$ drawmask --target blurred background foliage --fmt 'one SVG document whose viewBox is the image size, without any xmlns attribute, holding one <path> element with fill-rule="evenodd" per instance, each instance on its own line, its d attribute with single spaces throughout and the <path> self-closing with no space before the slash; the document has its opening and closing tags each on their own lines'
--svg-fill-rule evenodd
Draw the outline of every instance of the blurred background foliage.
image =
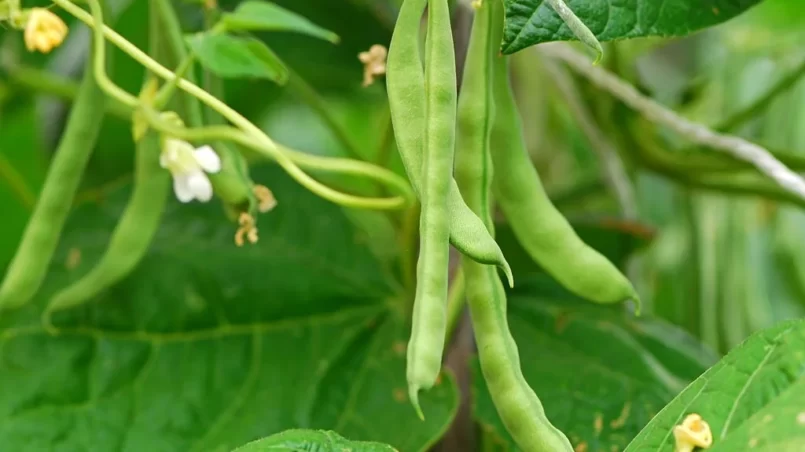
<svg viewBox="0 0 805 452">
<path fill-rule="evenodd" d="M 638 218 L 624 218 L 615 197 L 607 189 L 599 156 L 560 89 L 555 68 L 533 48 L 515 54 L 513 76 L 531 153 L 548 191 L 586 240 L 626 267 L 647 306 L 646 312 L 686 330 L 719 355 L 727 352 L 753 332 L 787 319 L 805 316 L 805 256 L 800 249 L 805 237 L 805 215 L 801 206 L 756 194 L 736 194 L 698 187 L 678 167 L 663 161 L 646 166 L 633 136 L 633 118 L 606 95 L 564 72 L 582 103 L 626 163 L 638 199 Z M 782 79 L 793 81 L 764 108 L 755 111 L 734 132 L 774 149 L 805 159 L 805 86 L 804 72 L 805 4 L 788 0 L 766 0 L 753 10 L 727 23 L 682 39 L 640 39 L 607 44 L 605 65 L 656 99 L 692 119 L 713 126 L 755 104 Z M 389 42 L 399 0 L 276 0 L 279 4 L 340 35 L 339 45 L 286 33 L 258 34 L 317 94 L 312 101 L 305 88 L 280 87 L 268 81 L 227 81 L 225 87 L 226 101 L 285 145 L 321 155 L 354 156 L 384 164 L 404 174 L 394 146 L 383 82 L 362 88 L 362 66 L 356 55 L 374 44 Z M 72 31 L 64 45 L 48 57 L 25 52 L 19 32 L 0 31 L 0 270 L 11 259 L 45 175 L 48 159 L 60 134 L 69 98 L 88 48 L 89 30 L 70 21 Z M 133 150 L 128 122 L 109 116 L 83 184 L 79 202 L 91 201 L 131 178 Z M 109 0 L 115 29 L 142 48 L 146 42 L 147 1 Z M 368 230 L 372 247 L 387 263 L 399 257 L 393 237 L 395 222 L 380 214 L 346 212 L 353 222 Z M 143 69 L 116 50 L 112 78 L 133 93 L 141 84 Z M 186 31 L 201 29 L 205 19 L 197 2 L 177 2 Z M 665 151 L 684 167 L 690 156 L 685 142 L 657 131 Z M 550 307 L 534 308 L 524 296 L 515 301 L 514 307 L 544 321 L 558 321 Z M 524 282 L 553 297 L 536 270 L 523 263 L 514 266 Z M 455 20 L 456 45 L 465 45 L 469 22 L 465 10 Z M 665 381 L 662 395 L 644 416 L 649 416 L 680 388 Z M 683 381 L 697 375 L 711 360 L 703 357 L 691 375 L 675 372 Z M 220 0 L 222 9 L 231 9 L 238 0 Z M 639 327 L 630 325 L 636 337 L 642 338 Z M 506 255 L 518 256 L 514 244 Z M 507 247 L 504 228 L 500 240 Z M 525 355 L 541 350 L 526 348 Z M 333 117 L 322 117 L 322 108 Z"/>
</svg>

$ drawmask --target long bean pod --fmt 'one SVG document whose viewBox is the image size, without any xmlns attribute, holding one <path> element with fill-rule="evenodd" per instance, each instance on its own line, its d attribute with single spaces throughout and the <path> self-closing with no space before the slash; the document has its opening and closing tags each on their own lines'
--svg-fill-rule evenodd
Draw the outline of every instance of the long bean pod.
<svg viewBox="0 0 805 452">
<path fill-rule="evenodd" d="M 88 273 L 54 295 L 43 313 L 43 322 L 48 328 L 52 327 L 51 317 L 54 312 L 78 306 L 87 302 L 130 274 L 146 253 L 157 230 L 167 202 L 170 184 L 170 175 L 159 164 L 161 149 L 160 135 L 157 131 L 146 127 L 143 134 L 134 132 L 136 144 L 135 153 L 133 189 L 127 205 L 113 232 L 108 246 L 101 258 Z M 170 51 L 164 46 L 165 36 L 159 12 L 155 5 L 156 0 L 151 0 L 149 7 L 149 55 L 158 60 L 171 60 Z M 162 104 L 171 101 L 170 97 L 163 97 L 159 100 L 160 95 L 156 90 L 156 79 L 147 74 L 139 98 L 143 104 L 154 104 L 154 108 L 161 108 Z M 135 113 L 135 123 L 148 124 Z"/>
<path fill-rule="evenodd" d="M 466 279 L 466 291 L 483 375 L 502 421 L 520 449 L 526 452 L 569 452 L 574 449 L 561 431 L 554 427 L 546 416 L 542 403 L 526 381 L 521 370 L 518 349 L 509 329 L 506 313 L 506 296 L 502 283 L 493 268 L 463 258 L 462 265 Z M 496 57 L 501 34 L 503 17 L 501 0 L 484 0 L 474 18 L 459 101 L 456 158 L 456 176 L 463 195 L 474 212 L 482 218 L 491 235 L 494 235 L 491 192 L 493 170 L 490 148 L 495 110 L 492 94 L 493 61 Z"/>
<path fill-rule="evenodd" d="M 494 67 L 494 94 L 497 111 L 492 136 L 492 154 L 495 170 L 501 176 L 494 179 L 494 193 L 497 200 L 519 242 L 533 259 L 570 291 L 584 298 L 597 303 L 617 303 L 632 299 L 636 302 L 639 310 L 639 298 L 631 283 L 608 259 L 582 241 L 562 214 L 555 208 L 544 189 L 539 176 L 528 155 L 522 135 L 522 124 L 508 78 L 508 66 L 505 58 L 497 58 Z"/>
<path fill-rule="evenodd" d="M 143 258 L 158 228 L 170 191 L 170 173 L 159 166 L 160 142 L 159 135 L 151 129 L 139 142 L 136 149 L 135 178 L 133 192 L 122 216 L 112 235 L 110 242 L 103 256 L 91 270 L 79 280 L 57 293 L 51 300 L 44 314 L 45 323 L 50 325 L 50 315 L 56 311 L 78 306 L 90 300 L 128 275 Z"/>
<path fill-rule="evenodd" d="M 407 352 L 407 376 L 410 399 L 419 416 L 423 416 L 418 400 L 419 389 L 429 389 L 435 384 L 441 367 L 446 331 L 450 234 L 447 210 L 446 210 L 453 167 L 457 94 L 455 58 L 449 8 L 446 0 L 429 0 L 425 69 L 426 93 L 426 120 L 423 175 L 421 189 L 420 242 L 412 330 Z"/>
<path fill-rule="evenodd" d="M 83 174 L 96 143 L 105 115 L 105 95 L 96 82 L 92 69 L 92 54 L 87 57 L 83 78 L 64 131 L 50 165 L 45 182 L 34 210 L 23 235 L 21 242 L 10 265 L 0 288 L 0 309 L 16 308 L 28 303 L 40 288 L 50 264 Z"/>
<path fill-rule="evenodd" d="M 419 47 L 419 32 L 420 22 L 427 0 L 404 0 L 398 17 L 389 48 L 386 77 L 389 102 L 395 136 L 400 155 L 414 190 L 417 194 L 421 193 L 423 177 L 423 154 L 426 111 L 425 98 L 425 82 Z M 447 208 L 450 225 L 450 243 L 463 254 L 478 262 L 500 266 L 507 276 L 509 284 L 514 285 L 510 267 L 498 245 L 485 228 L 482 221 L 469 208 L 462 197 L 455 180 L 451 178 Z"/>
</svg>

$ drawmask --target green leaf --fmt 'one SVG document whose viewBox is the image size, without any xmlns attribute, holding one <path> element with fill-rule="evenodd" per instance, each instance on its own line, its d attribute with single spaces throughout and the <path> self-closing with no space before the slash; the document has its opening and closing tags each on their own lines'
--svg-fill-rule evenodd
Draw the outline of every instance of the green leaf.
<svg viewBox="0 0 805 452">
<path fill-rule="evenodd" d="M 434 389 L 423 394 L 426 422 L 419 420 L 408 402 L 405 378 L 405 346 L 410 329 L 392 301 L 399 297 L 390 280 L 341 208 L 312 195 L 275 166 L 251 171 L 255 181 L 268 181 L 280 204 L 259 219 L 260 242 L 239 249 L 232 240 L 238 224 L 230 223 L 217 205 L 171 203 L 147 257 L 128 278 L 87 305 L 54 317 L 61 334 L 52 337 L 39 325 L 42 306 L 56 290 L 86 273 L 99 258 L 128 195 L 128 189 L 112 193 L 96 204 L 85 203 L 72 216 L 42 293 L 33 305 L 0 317 L 0 420 L 0 444 L 10 450 L 71 450 L 224 451 L 290 429 L 325 429 L 358 441 L 379 441 L 405 451 L 425 451 L 437 441 L 451 423 L 459 402 L 455 382 L 448 373 Z"/>
<path fill-rule="evenodd" d="M 373 442 L 350 441 L 331 431 L 299 430 L 289 430 L 263 439 L 254 441 L 236 449 L 232 452 L 279 452 L 286 451 L 291 452 L 313 450 L 320 452 L 341 452 L 345 451 L 358 452 L 398 452 L 389 445 Z"/>
<path fill-rule="evenodd" d="M 715 452 L 728 452 L 746 449 L 762 452 L 799 452 L 805 442 L 805 378 L 800 378 L 776 399 L 753 415 L 737 429 L 726 437 L 723 442 L 718 442 L 710 451 Z"/>
<path fill-rule="evenodd" d="M 249 37 L 239 37 L 223 34 L 200 33 L 188 38 L 187 42 L 203 66 L 221 78 L 249 78 L 268 79 L 282 85 L 288 81 L 289 71 L 285 65 L 266 44 L 257 39 Z"/>
<path fill-rule="evenodd" d="M 221 19 L 227 30 L 235 31 L 290 31 L 307 35 L 325 40 L 334 43 L 338 43 L 340 39 L 336 34 L 317 25 L 306 18 L 270 2 L 255 0 L 242 2 L 233 12 L 224 14 Z"/>
<path fill-rule="evenodd" d="M 602 42 L 620 39 L 655 36 L 683 36 L 704 28 L 719 24 L 732 18 L 761 2 L 760 0 L 626 0 L 617 2 L 613 0 L 566 0 L 567 4 L 595 35 Z M 504 0 L 506 8 L 506 18 L 502 50 L 504 54 L 511 54 L 536 44 L 554 41 L 565 41 L 574 39 L 574 34 L 556 13 L 542 0 Z"/>
<path fill-rule="evenodd" d="M 620 450 L 693 378 L 699 375 L 718 358 L 684 332 L 660 320 L 648 318 L 635 318 L 616 308 L 599 306 L 569 299 L 547 298 L 533 294 L 551 291 L 531 288 L 528 294 L 514 294 L 510 299 L 508 316 L 512 332 L 519 348 L 524 375 L 543 403 L 549 419 L 567 435 L 577 450 Z M 474 414 L 483 427 L 497 438 L 500 450 L 517 450 L 499 419 L 476 360 L 473 368 Z"/>
<path fill-rule="evenodd" d="M 697 413 L 710 425 L 714 440 L 712 451 L 734 451 L 741 450 L 766 451 L 789 451 L 800 450 L 805 430 L 805 320 L 787 321 L 752 336 L 691 384 L 657 415 L 632 442 L 625 451 L 674 451 L 674 440 L 671 432 L 688 414 Z"/>
</svg>

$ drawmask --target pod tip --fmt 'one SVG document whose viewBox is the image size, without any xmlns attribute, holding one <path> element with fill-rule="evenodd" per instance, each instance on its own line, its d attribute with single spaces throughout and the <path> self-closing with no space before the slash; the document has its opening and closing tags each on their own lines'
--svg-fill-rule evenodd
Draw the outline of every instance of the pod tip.
<svg viewBox="0 0 805 452">
<path fill-rule="evenodd" d="M 640 317 L 642 312 L 642 302 L 639 296 L 635 293 L 633 293 L 631 298 L 632 300 L 635 304 L 635 315 L 636 317 Z"/>
<path fill-rule="evenodd" d="M 420 388 L 416 385 L 409 385 L 409 395 L 410 401 L 416 413 L 420 420 L 424 421 L 425 419 L 424 415 L 419 402 L 418 395 Z"/>
<path fill-rule="evenodd" d="M 501 268 L 506 276 L 508 283 L 510 288 L 514 288 L 514 279 L 512 270 L 510 266 L 507 261 L 504 260 L 502 266 L 501 264 Z"/>
</svg>

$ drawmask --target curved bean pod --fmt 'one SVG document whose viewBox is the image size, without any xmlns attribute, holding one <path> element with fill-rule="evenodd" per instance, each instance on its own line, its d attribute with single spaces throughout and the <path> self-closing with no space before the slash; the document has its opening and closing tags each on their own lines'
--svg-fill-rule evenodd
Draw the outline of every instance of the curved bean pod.
<svg viewBox="0 0 805 452">
<path fill-rule="evenodd" d="M 426 127 L 424 153 L 423 179 L 421 187 L 420 246 L 417 268 L 417 283 L 414 303 L 412 331 L 408 346 L 407 359 L 407 377 L 410 399 L 420 418 L 424 418 L 418 400 L 418 390 L 431 388 L 435 383 L 441 369 L 446 330 L 450 236 L 447 207 L 447 203 L 453 168 L 453 157 L 455 142 L 455 122 L 457 95 L 455 59 L 449 8 L 446 0 L 429 0 L 429 8 L 426 47 L 425 76 L 426 84 Z"/>
<path fill-rule="evenodd" d="M 74 283 L 59 292 L 52 298 L 43 315 L 44 323 L 50 326 L 50 318 L 53 312 L 81 305 L 126 277 L 143 258 L 157 230 L 169 196 L 171 179 L 169 172 L 159 166 L 160 144 L 159 135 L 151 129 L 138 143 L 136 153 L 134 189 L 124 212 L 112 235 L 109 245 L 104 254 L 91 271 Z"/>
<path fill-rule="evenodd" d="M 496 58 L 494 66 L 494 95 L 497 109 L 492 136 L 493 158 L 495 170 L 504 177 L 496 177 L 493 184 L 495 196 L 513 231 L 518 240 L 531 257 L 551 275 L 570 291 L 586 299 L 602 304 L 617 303 L 632 299 L 637 303 L 638 313 L 640 306 L 639 297 L 629 280 L 605 257 L 582 241 L 567 220 L 552 204 L 528 155 L 523 139 L 521 121 L 508 79 L 507 58 Z"/>
<path fill-rule="evenodd" d="M 96 82 L 92 69 L 93 59 L 90 54 L 87 60 L 83 78 L 64 131 L 49 168 L 45 182 L 34 210 L 15 255 L 0 287 L 0 310 L 19 307 L 29 302 L 39 289 L 45 277 L 81 179 L 98 137 L 105 113 L 105 95 Z"/>
<path fill-rule="evenodd" d="M 483 375 L 502 421 L 520 449 L 526 452 L 571 452 L 573 448 L 563 433 L 551 424 L 538 397 L 530 387 L 522 374 L 518 349 L 509 329 L 506 313 L 506 295 L 500 279 L 492 268 L 463 258 L 462 266 L 466 279 L 466 291 Z M 501 38 L 503 17 L 501 0 L 484 0 L 474 19 L 459 102 L 456 159 L 456 174 L 462 193 L 473 211 L 481 217 L 492 235 L 494 231 L 492 215 L 491 190 L 493 171 L 490 147 L 495 109 L 492 94 L 493 65 Z"/>
<path fill-rule="evenodd" d="M 427 0 L 405 0 L 402 5 L 389 47 L 386 78 L 389 102 L 395 136 L 400 155 L 414 190 L 419 196 L 422 186 L 422 156 L 423 152 L 426 110 L 425 101 L 425 82 L 419 48 L 419 30 L 420 22 Z M 482 221 L 469 208 L 462 197 L 455 180 L 451 178 L 447 206 L 450 225 L 450 243 L 463 254 L 478 262 L 499 266 L 506 274 L 509 284 L 513 286 L 513 279 L 510 267 L 498 245 L 485 228 Z"/>
</svg>

